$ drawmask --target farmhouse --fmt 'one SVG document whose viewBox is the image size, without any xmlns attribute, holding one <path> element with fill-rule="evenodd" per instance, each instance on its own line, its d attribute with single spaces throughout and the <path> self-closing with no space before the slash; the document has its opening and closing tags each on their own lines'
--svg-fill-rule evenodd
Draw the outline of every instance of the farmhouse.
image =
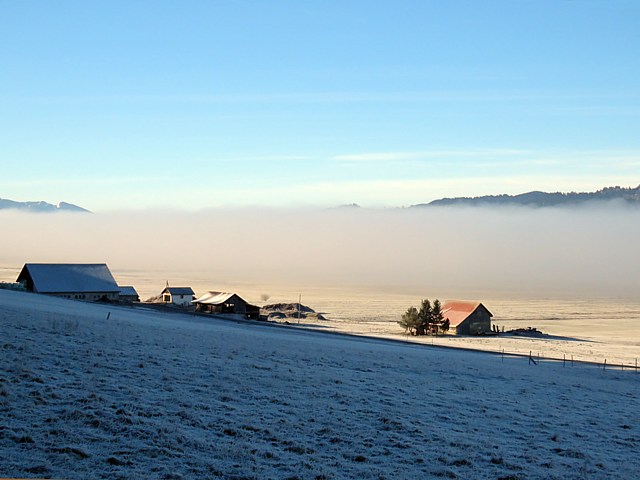
<svg viewBox="0 0 640 480">
<path fill-rule="evenodd" d="M 60 264 L 26 263 L 20 273 L 16 281 L 23 285 L 27 291 L 71 299 L 86 301 L 118 301 L 120 289 L 106 264 Z"/>
<path fill-rule="evenodd" d="M 459 335 L 477 335 L 487 333 L 491 331 L 491 320 L 492 314 L 482 303 L 466 301 L 453 300 L 445 302 L 442 308 L 443 318 L 449 320 L 450 329 Z"/>
<path fill-rule="evenodd" d="M 252 319 L 259 319 L 259 307 L 250 304 L 235 293 L 209 291 L 192 302 L 196 305 L 196 311 L 208 313 L 232 313 L 242 315 Z"/>
<path fill-rule="evenodd" d="M 191 287 L 171 287 L 167 286 L 161 293 L 162 302 L 179 306 L 190 306 L 195 297 L 195 294 Z"/>
<path fill-rule="evenodd" d="M 120 302 L 125 303 L 130 303 L 139 302 L 140 300 L 139 296 L 137 292 L 133 286 L 120 286 L 119 298 Z"/>
</svg>

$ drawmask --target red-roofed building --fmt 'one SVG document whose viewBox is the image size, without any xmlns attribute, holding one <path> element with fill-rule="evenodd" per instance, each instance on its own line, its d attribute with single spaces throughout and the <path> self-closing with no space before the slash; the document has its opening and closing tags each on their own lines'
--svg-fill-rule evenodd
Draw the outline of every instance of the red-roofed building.
<svg viewBox="0 0 640 480">
<path fill-rule="evenodd" d="M 442 308 L 443 318 L 449 320 L 450 331 L 454 331 L 459 335 L 478 335 L 491 332 L 491 320 L 492 314 L 482 303 L 476 302 L 452 300 L 445 302 Z"/>
</svg>

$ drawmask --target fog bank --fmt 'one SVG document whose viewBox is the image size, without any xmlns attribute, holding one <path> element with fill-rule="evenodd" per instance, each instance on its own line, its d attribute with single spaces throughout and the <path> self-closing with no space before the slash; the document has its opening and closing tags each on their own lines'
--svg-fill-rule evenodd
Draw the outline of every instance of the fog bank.
<svg viewBox="0 0 640 480">
<path fill-rule="evenodd" d="M 174 271 L 186 279 L 192 274 L 211 279 L 211 288 L 216 288 L 216 282 L 317 286 L 376 286 L 424 292 L 496 292 L 519 296 L 639 297 L 640 249 L 640 210 L 619 208 L 527 209 L 438 208 L 383 210 L 341 209 L 322 211 L 295 211 L 244 209 L 211 210 L 197 213 L 152 211 L 87 215 L 67 214 L 45 215 L 0 211 L 0 265 L 20 267 L 24 262 L 106 262 L 114 272 Z"/>
</svg>

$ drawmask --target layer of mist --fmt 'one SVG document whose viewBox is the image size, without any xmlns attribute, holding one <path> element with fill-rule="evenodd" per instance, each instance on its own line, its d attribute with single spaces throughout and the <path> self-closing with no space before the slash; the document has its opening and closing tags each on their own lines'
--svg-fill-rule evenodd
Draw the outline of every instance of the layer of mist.
<svg viewBox="0 0 640 480">
<path fill-rule="evenodd" d="M 187 279 L 190 274 L 209 277 L 214 288 L 217 281 L 272 285 L 371 286 L 421 292 L 482 292 L 524 297 L 567 296 L 610 298 L 638 298 L 640 263 L 640 210 L 623 208 L 543 209 L 514 208 L 498 210 L 453 208 L 390 210 L 339 209 L 323 211 L 239 209 L 211 210 L 196 213 L 172 211 L 116 212 L 84 216 L 64 214 L 52 216 L 0 211 L 0 265 L 18 268 L 27 262 L 107 262 L 114 273 L 172 271 Z"/>
</svg>

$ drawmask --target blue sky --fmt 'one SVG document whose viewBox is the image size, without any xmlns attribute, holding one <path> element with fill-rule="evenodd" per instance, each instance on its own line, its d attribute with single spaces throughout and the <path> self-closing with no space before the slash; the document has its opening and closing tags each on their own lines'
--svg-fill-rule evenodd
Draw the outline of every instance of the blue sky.
<svg viewBox="0 0 640 480">
<path fill-rule="evenodd" d="M 640 181 L 640 4 L 637 0 L 435 1 L 111 1 L 107 2 L 0 0 L 0 197 L 21 200 L 69 201 L 94 210 L 173 207 L 180 209 L 254 205 L 281 206 L 330 206 L 353 202 L 372 207 L 411 205 L 445 196 L 517 193 L 532 190 L 591 190 L 610 185 L 637 186 Z"/>
</svg>

